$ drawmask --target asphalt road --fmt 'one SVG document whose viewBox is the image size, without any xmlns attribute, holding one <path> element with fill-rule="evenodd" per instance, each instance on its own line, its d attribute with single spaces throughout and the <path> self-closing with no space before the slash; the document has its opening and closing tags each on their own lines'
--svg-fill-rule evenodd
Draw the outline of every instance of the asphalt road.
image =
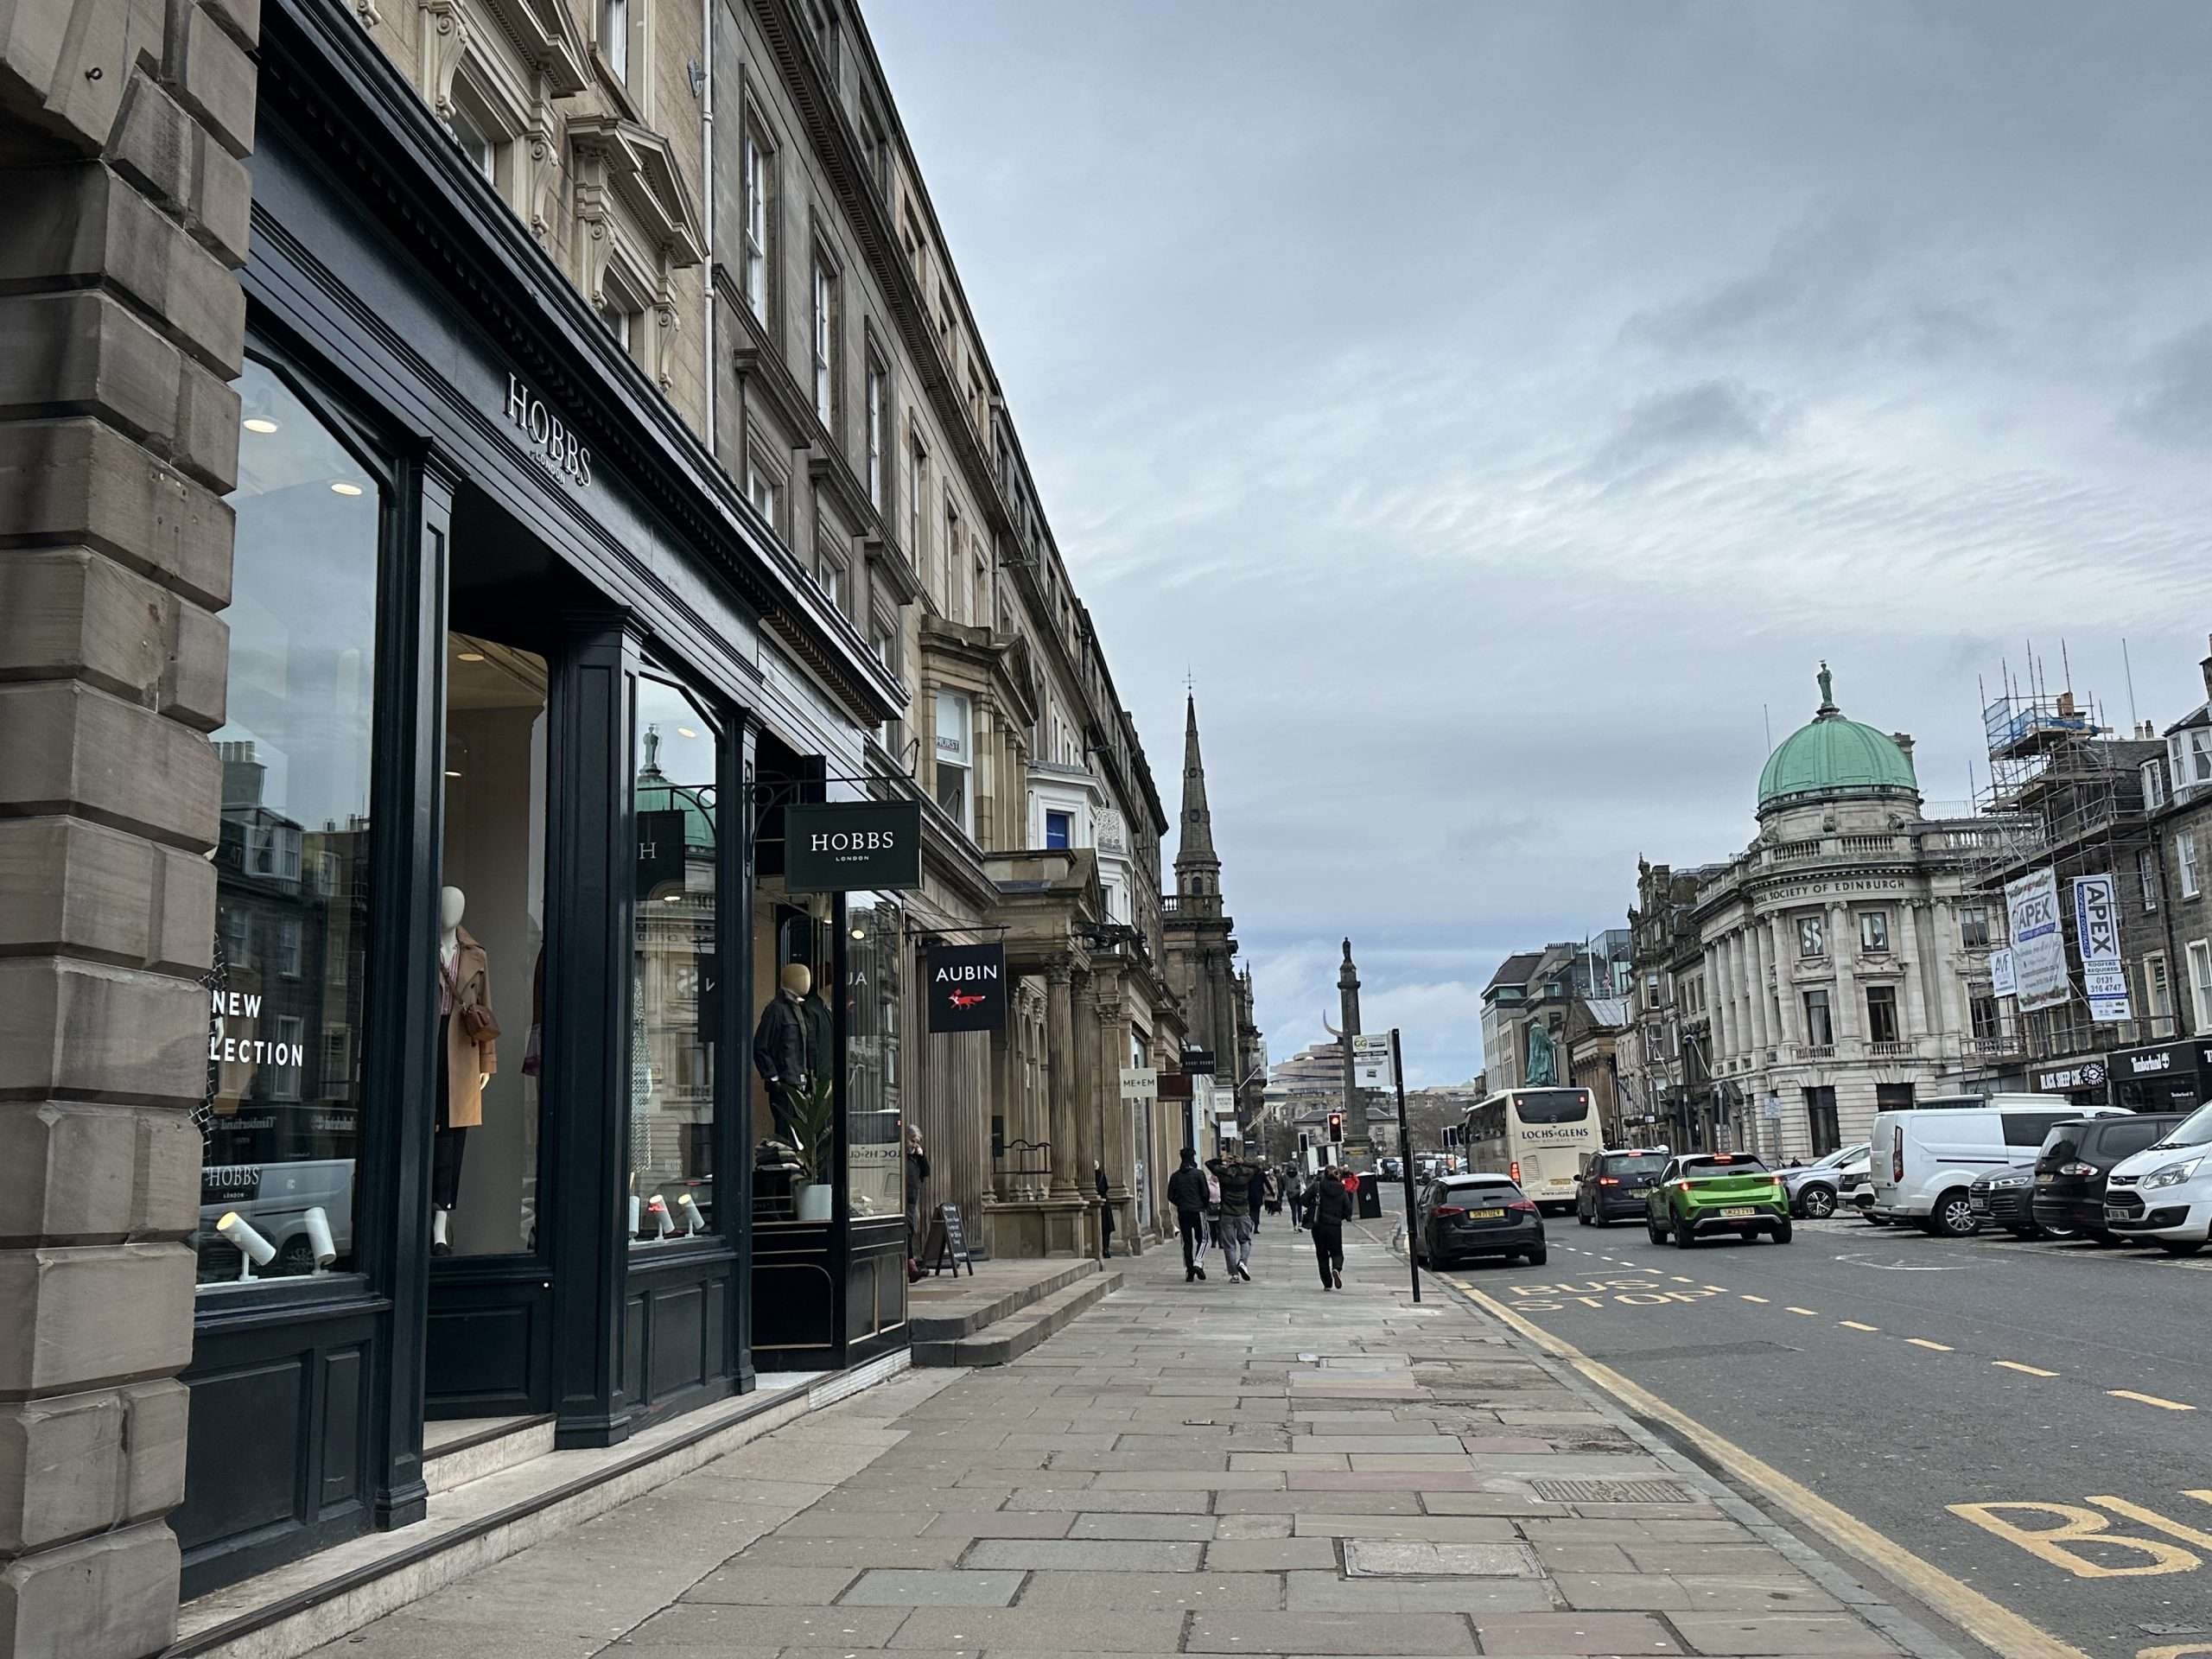
<svg viewBox="0 0 2212 1659">
<path fill-rule="evenodd" d="M 1689 1251 L 1651 1244 L 1640 1224 L 1586 1230 L 1569 1217 L 1549 1220 L 1547 1267 L 1468 1265 L 1452 1274 L 1935 1566 L 2095 1659 L 2212 1659 L 2212 1257 L 2179 1262 L 2158 1253 L 2018 1243 L 2006 1236 L 1951 1242 L 1851 1219 L 1797 1224 L 1793 1243 L 1707 1242 Z"/>
</svg>

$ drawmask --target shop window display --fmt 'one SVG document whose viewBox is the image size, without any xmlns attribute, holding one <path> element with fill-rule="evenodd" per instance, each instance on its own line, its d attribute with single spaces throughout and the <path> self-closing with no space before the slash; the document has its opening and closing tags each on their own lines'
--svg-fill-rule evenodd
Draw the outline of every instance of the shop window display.
<svg viewBox="0 0 2212 1659">
<path fill-rule="evenodd" d="M 905 1211 L 899 1007 L 902 994 L 903 912 L 893 894 L 855 893 L 848 896 L 845 963 L 847 1174 L 849 1212 L 855 1219 L 900 1217 Z"/>
<path fill-rule="evenodd" d="M 713 1151 L 719 1021 L 717 726 L 696 700 L 671 683 L 645 676 L 636 682 L 633 798 L 638 847 L 628 1131 L 627 1224 L 633 1237 L 652 1243 L 706 1231 L 713 1225 L 715 1193 Z"/>
<path fill-rule="evenodd" d="M 547 666 L 543 658 L 474 634 L 448 635 L 436 1067 L 433 1080 L 432 1255 L 507 1255 L 535 1249 L 537 1222 L 546 834 Z"/>
<path fill-rule="evenodd" d="M 753 978 L 759 1006 L 755 1015 L 752 1056 L 754 1085 L 753 1122 L 756 1133 L 754 1212 L 756 1220 L 828 1220 L 834 1192 L 836 1106 L 834 1067 L 834 1014 L 822 989 L 832 957 L 832 899 L 826 894 L 790 895 L 779 875 L 760 882 L 756 913 L 768 924 L 755 931 Z"/>
<path fill-rule="evenodd" d="M 204 1135 L 201 1222 L 195 1236 L 200 1289 L 212 1292 L 251 1277 L 296 1276 L 353 1266 L 365 982 L 376 596 L 383 489 L 368 467 L 269 365 L 249 359 L 239 380 L 242 432 L 233 507 L 237 526 L 226 724 L 212 735 L 221 765 L 221 816 L 206 1097 L 198 1117 Z"/>
</svg>

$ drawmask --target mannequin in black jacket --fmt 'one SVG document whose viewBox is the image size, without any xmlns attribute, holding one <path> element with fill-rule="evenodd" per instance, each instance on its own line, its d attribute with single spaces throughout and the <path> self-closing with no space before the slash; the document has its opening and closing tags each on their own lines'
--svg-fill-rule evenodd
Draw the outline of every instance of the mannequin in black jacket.
<svg viewBox="0 0 2212 1659">
<path fill-rule="evenodd" d="M 753 1041 L 753 1061 L 766 1088 L 774 1122 L 774 1137 L 788 1145 L 798 1145 L 794 1109 L 796 1098 L 810 1086 L 816 1063 L 814 1029 L 803 1004 L 813 985 L 810 969 L 804 963 L 790 963 L 782 968 L 779 991 L 762 1011 Z M 813 1149 L 802 1147 L 801 1152 L 810 1156 Z"/>
</svg>

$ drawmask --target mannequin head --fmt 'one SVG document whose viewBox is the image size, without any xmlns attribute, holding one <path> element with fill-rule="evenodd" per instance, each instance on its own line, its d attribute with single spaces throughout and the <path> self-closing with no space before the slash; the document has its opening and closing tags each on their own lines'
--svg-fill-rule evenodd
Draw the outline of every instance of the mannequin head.
<svg viewBox="0 0 2212 1659">
<path fill-rule="evenodd" d="M 780 984 L 783 991 L 794 997 L 804 997 L 812 988 L 812 978 L 810 968 L 805 963 L 793 963 L 785 964 L 780 970 Z"/>
<path fill-rule="evenodd" d="M 458 928 L 465 910 L 465 896 L 461 889 L 448 886 L 441 888 L 439 906 L 439 918 L 441 931 L 450 933 Z"/>
</svg>

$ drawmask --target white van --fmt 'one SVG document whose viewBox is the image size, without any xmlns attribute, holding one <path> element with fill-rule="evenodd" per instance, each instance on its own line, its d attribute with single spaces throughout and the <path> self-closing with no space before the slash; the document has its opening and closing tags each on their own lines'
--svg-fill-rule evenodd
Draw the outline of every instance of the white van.
<svg viewBox="0 0 2212 1659">
<path fill-rule="evenodd" d="M 2193 1255 L 2212 1240 L 2212 1104 L 2201 1107 L 2152 1147 L 2123 1160 L 2109 1173 L 2104 1201 L 2106 1228 L 2115 1238 L 2147 1240 L 2176 1255 Z"/>
<path fill-rule="evenodd" d="M 2017 1093 L 1948 1097 L 1877 1115 L 1870 1144 L 1871 1216 L 1880 1222 L 1913 1222 L 1933 1234 L 1965 1237 L 1978 1230 L 1969 1203 L 1968 1187 L 1979 1177 L 2033 1159 L 2050 1127 L 2057 1122 L 2119 1114 L 2118 1107 L 2078 1107 L 2045 1095 Z"/>
</svg>

